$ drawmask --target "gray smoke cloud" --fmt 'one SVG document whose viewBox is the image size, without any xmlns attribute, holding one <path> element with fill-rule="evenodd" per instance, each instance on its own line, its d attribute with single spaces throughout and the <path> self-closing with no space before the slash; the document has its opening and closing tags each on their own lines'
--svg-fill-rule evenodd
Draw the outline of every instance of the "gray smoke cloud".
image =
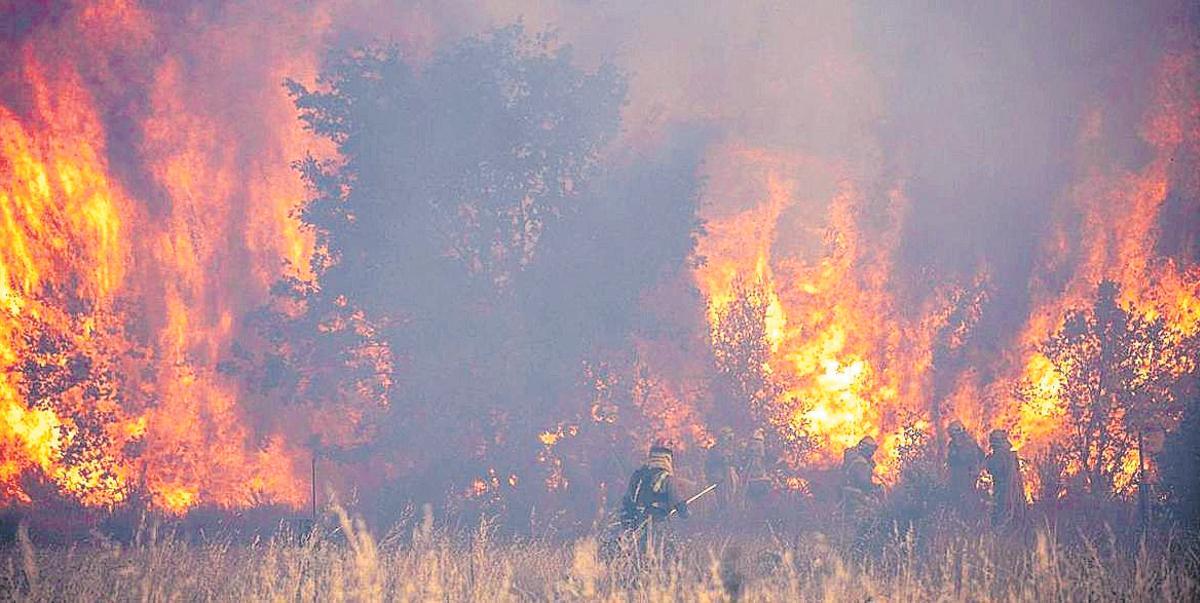
<svg viewBox="0 0 1200 603">
<path fill-rule="evenodd" d="M 1104 149 L 1116 167 L 1135 170 L 1149 159 L 1138 129 L 1153 95 L 1153 74 L 1167 53 L 1195 52 L 1198 8 L 1190 3 L 1019 2 L 996 6 L 937 6 L 914 2 L 485 2 L 488 25 L 522 19 L 531 29 L 552 28 L 588 62 L 612 61 L 632 75 L 623 142 L 637 145 L 671 122 L 703 122 L 729 141 L 842 161 L 877 196 L 899 181 L 912 204 L 903 231 L 896 281 L 915 290 L 897 292 L 916 305 L 926 293 L 919 272 L 932 269 L 945 280 L 967 281 L 982 268 L 991 275 L 994 307 L 979 328 L 994 338 L 1018 329 L 1028 312 L 1028 284 L 1055 205 L 1081 175 L 1078 142 L 1089 111 L 1102 113 Z M 1169 231 L 1196 233 L 1195 216 Z M 1173 246 L 1186 262 L 1195 244 Z M 1195 202 L 1175 200 L 1173 207 L 1195 207 Z M 817 177 L 809 184 L 816 189 L 828 186 Z M 734 207 L 746 200 L 727 199 Z"/>
</svg>

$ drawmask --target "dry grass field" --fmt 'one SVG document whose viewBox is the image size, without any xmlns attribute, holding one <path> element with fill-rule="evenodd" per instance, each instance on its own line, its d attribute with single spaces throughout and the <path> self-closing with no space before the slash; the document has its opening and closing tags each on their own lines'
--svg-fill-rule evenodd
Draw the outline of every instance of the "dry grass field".
<svg viewBox="0 0 1200 603">
<path fill-rule="evenodd" d="M 603 561 L 596 538 L 528 540 L 500 539 L 487 525 L 468 533 L 451 533 L 426 521 L 376 537 L 361 523 L 341 513 L 332 530 L 302 540 L 283 535 L 247 543 L 221 538 L 184 540 L 150 526 L 127 544 L 99 538 L 89 544 L 40 546 L 21 529 L 15 544 L 0 550 L 0 594 L 15 601 L 362 601 L 399 600 L 451 601 L 598 600 L 607 601 L 730 600 L 777 601 L 957 600 L 1044 601 L 1194 601 L 1200 599 L 1196 556 L 1167 536 L 1123 545 L 1117 537 L 1081 539 L 1069 546 L 1045 531 L 1031 533 L 1028 539 L 999 539 L 988 534 L 962 533 L 919 545 L 902 537 L 866 558 L 855 557 L 817 533 L 800 534 L 786 539 L 768 535 L 740 539 L 712 534 L 679 540 L 679 551 L 667 562 L 648 561 L 637 571 L 626 557 Z"/>
</svg>

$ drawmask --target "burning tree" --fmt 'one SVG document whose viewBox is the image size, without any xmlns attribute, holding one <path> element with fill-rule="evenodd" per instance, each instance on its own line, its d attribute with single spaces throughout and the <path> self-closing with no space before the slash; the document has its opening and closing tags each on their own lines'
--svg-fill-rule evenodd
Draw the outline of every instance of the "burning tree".
<svg viewBox="0 0 1200 603">
<path fill-rule="evenodd" d="M 248 318 L 256 331 L 245 338 L 249 344 L 236 346 L 233 360 L 222 364 L 224 372 L 238 374 L 255 387 L 254 394 L 266 399 L 276 397 L 279 408 L 304 408 L 309 421 L 303 431 L 311 434 L 307 443 L 316 455 L 344 456 L 374 439 L 380 417 L 386 409 L 392 384 L 393 360 L 390 349 L 380 335 L 383 326 L 372 322 L 343 296 L 328 298 L 312 283 L 293 278 L 284 278 L 273 287 L 274 303 L 261 308 Z"/>
<path fill-rule="evenodd" d="M 787 392 L 786 387 L 772 371 L 771 364 L 772 345 L 768 329 L 768 314 L 770 310 L 770 298 L 762 280 L 748 281 L 740 278 L 733 284 L 733 299 L 715 311 L 710 337 L 717 370 L 726 397 L 735 402 L 733 414 L 745 407 L 758 421 L 765 421 L 788 434 L 789 447 L 798 454 L 808 451 L 815 444 L 807 437 L 806 426 L 797 420 L 803 411 L 796 412 L 797 404 L 776 404 Z"/>
<path fill-rule="evenodd" d="M 717 311 L 711 335 L 713 352 L 718 372 L 723 379 L 731 397 L 746 404 L 756 413 L 764 411 L 784 390 L 773 377 L 769 366 L 771 350 L 767 332 L 767 315 L 769 304 L 762 282 L 750 282 L 740 279 L 734 285 L 734 299 Z"/>
<path fill-rule="evenodd" d="M 1041 351 L 1061 376 L 1059 394 L 1065 425 L 1061 450 L 1066 456 L 1067 471 L 1079 476 L 1086 491 L 1092 495 L 1128 493 L 1142 460 L 1138 453 L 1139 433 L 1150 428 L 1165 429 L 1178 422 L 1180 410 L 1175 389 L 1183 377 L 1194 369 L 1198 349 L 1196 337 L 1182 337 L 1170 330 L 1161 318 L 1132 311 L 1121 305 L 1119 287 L 1111 281 L 1101 282 L 1093 307 L 1069 312 L 1059 329 L 1045 343 Z M 1022 391 L 1027 398 L 1033 393 L 1027 385 Z"/>
</svg>

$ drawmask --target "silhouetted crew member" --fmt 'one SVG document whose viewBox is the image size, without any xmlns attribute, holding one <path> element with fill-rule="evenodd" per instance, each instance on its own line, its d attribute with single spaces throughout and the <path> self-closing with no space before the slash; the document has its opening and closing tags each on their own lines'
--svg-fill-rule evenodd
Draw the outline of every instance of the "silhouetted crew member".
<svg viewBox="0 0 1200 603">
<path fill-rule="evenodd" d="M 1013 528 L 1023 517 L 1025 508 L 1025 498 L 1022 478 L 1017 455 L 1013 448 L 1006 431 L 1001 428 L 991 431 L 989 438 L 991 453 L 986 460 L 986 467 L 992 478 L 993 489 L 992 523 L 994 528 L 1004 530 Z"/>
<path fill-rule="evenodd" d="M 984 454 L 982 449 L 960 421 L 955 420 L 948 426 L 949 440 L 947 454 L 947 500 L 951 508 L 957 512 L 965 519 L 975 515 L 981 502 L 976 485 L 982 470 Z"/>
<path fill-rule="evenodd" d="M 842 469 L 841 504 L 843 527 L 846 536 L 850 538 L 851 549 L 856 556 L 864 553 L 878 534 L 880 523 L 879 511 L 882 501 L 882 489 L 875 481 L 873 475 L 875 466 L 874 457 L 877 447 L 875 440 L 869 436 L 861 439 L 857 445 L 845 451 Z"/>
<path fill-rule="evenodd" d="M 745 447 L 743 465 L 743 474 L 745 479 L 747 496 L 751 500 L 760 501 L 768 496 L 771 490 L 771 481 L 766 469 L 765 429 L 760 428 L 755 430 Z"/>
<path fill-rule="evenodd" d="M 873 476 L 876 461 L 872 458 L 878 446 L 872 437 L 866 435 L 855 447 L 845 450 L 842 471 L 842 505 L 847 517 L 857 521 L 864 519 L 872 514 L 880 502 L 880 486 L 875 483 Z"/>
<path fill-rule="evenodd" d="M 687 504 L 677 495 L 673 471 L 673 453 L 670 443 L 664 440 L 657 440 L 650 449 L 646 462 L 631 476 L 622 507 L 622 524 L 627 530 L 638 531 L 639 548 L 645 553 L 656 530 L 672 516 L 688 517 Z"/>
<path fill-rule="evenodd" d="M 739 489 L 740 481 L 736 465 L 735 437 L 732 428 L 725 427 L 720 430 L 718 438 L 714 444 L 708 451 L 705 463 L 705 472 L 709 483 L 715 483 L 719 485 L 717 493 L 724 507 L 729 508 L 734 506 Z"/>
</svg>

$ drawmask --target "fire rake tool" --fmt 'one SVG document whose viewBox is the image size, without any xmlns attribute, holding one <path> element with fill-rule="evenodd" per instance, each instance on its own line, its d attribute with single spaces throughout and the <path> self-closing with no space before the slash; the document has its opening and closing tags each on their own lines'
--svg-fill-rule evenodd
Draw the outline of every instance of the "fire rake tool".
<svg viewBox="0 0 1200 603">
<path fill-rule="evenodd" d="M 718 487 L 718 483 L 713 483 L 686 500 L 684 504 L 689 505 L 704 496 L 713 491 Z M 678 507 L 673 507 L 669 513 L 668 517 L 675 515 L 677 513 Z"/>
</svg>

